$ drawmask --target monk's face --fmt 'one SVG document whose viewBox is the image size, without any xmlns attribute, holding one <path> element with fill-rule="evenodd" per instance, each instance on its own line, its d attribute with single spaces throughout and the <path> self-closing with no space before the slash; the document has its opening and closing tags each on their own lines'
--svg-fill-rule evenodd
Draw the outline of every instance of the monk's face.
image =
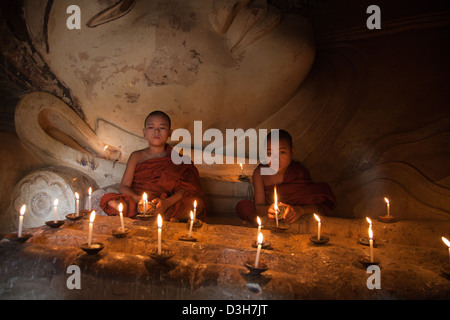
<svg viewBox="0 0 450 320">
<path fill-rule="evenodd" d="M 155 115 L 148 118 L 146 122 L 143 130 L 144 136 L 147 140 L 150 146 L 160 146 L 165 145 L 171 133 L 169 121 L 164 117 L 159 115 Z"/>
<path fill-rule="evenodd" d="M 267 151 L 267 156 L 272 158 L 274 162 L 278 162 L 278 173 L 284 173 L 284 172 L 288 167 L 293 159 L 294 155 L 294 151 L 293 149 L 286 140 L 280 138 L 279 143 L 278 157 L 277 155 L 272 153 L 271 142 L 272 141 L 268 140 Z M 276 163 L 275 165 L 271 163 L 270 164 L 271 166 L 275 166 L 276 168 Z"/>
</svg>

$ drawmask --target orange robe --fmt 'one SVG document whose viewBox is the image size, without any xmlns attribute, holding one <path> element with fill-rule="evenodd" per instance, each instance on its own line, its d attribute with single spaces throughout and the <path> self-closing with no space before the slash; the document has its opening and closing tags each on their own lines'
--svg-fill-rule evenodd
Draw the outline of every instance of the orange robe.
<svg viewBox="0 0 450 320">
<path fill-rule="evenodd" d="M 277 191 L 278 201 L 293 206 L 324 204 L 333 210 L 336 206 L 336 199 L 331 189 L 327 183 L 314 183 L 311 179 L 309 172 L 302 164 L 296 161 L 292 161 L 284 174 L 282 183 L 277 185 Z M 236 207 L 236 211 L 240 218 L 247 221 L 253 221 L 256 217 L 256 207 L 254 201 L 246 200 L 241 200 Z M 274 185 L 264 186 L 265 196 L 265 205 L 271 205 L 274 201 Z"/>
<path fill-rule="evenodd" d="M 183 164 L 177 165 L 172 162 L 171 157 L 172 147 L 166 144 L 166 156 L 147 160 L 141 163 L 136 166 L 135 173 L 131 188 L 135 193 L 141 195 L 146 191 L 149 201 L 155 198 L 166 199 L 181 189 L 185 190 L 183 198 L 167 209 L 164 215 L 164 220 L 169 220 L 173 218 L 181 219 L 189 214 L 193 207 L 194 199 L 197 200 L 197 218 L 203 221 L 206 217 L 206 206 L 204 194 L 201 189 L 199 173 L 196 167 L 192 164 Z M 123 194 L 109 193 L 103 196 L 100 204 L 103 211 L 110 215 L 118 215 L 117 210 L 109 206 L 108 202 L 112 200 L 119 200 L 125 202 L 128 208 L 127 212 L 123 212 L 124 216 L 131 217 L 137 215 L 137 204 L 131 196 Z"/>
</svg>

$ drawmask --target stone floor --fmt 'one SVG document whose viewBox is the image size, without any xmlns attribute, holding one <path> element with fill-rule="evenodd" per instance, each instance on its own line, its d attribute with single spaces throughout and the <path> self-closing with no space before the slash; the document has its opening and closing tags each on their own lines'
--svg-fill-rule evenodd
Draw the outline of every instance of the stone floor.
<svg viewBox="0 0 450 320">
<path fill-rule="evenodd" d="M 268 224 L 263 230 L 264 238 L 272 247 L 261 251 L 261 263 L 267 264 L 268 270 L 258 276 L 251 275 L 244 265 L 247 261 L 254 262 L 257 250 L 251 245 L 256 239 L 257 228 L 228 225 L 211 221 L 193 232 L 198 242 L 180 242 L 179 237 L 187 235 L 188 229 L 185 223 L 164 223 L 162 235 L 164 249 L 172 250 L 174 256 L 165 263 L 160 263 L 149 257 L 148 252 L 157 247 L 157 230 L 155 221 L 142 221 L 125 218 L 125 226 L 132 230 L 125 238 L 119 239 L 112 236 L 111 231 L 121 225 L 118 217 L 97 216 L 94 225 L 93 241 L 103 243 L 105 247 L 100 253 L 90 256 L 79 248 L 88 241 L 88 217 L 75 222 L 66 221 L 60 229 L 52 229 L 46 226 L 23 231 L 33 235 L 26 243 L 22 244 L 4 239 L 0 241 L 0 299 L 167 299 L 172 300 L 287 299 L 450 299 L 449 279 L 443 271 L 447 272 L 449 267 L 448 250 L 440 240 L 440 233 L 448 230 L 448 224 L 429 224 L 401 221 L 388 225 L 374 222 L 375 241 L 374 256 L 380 263 L 380 289 L 369 289 L 366 284 L 371 275 L 358 259 L 369 255 L 369 247 L 359 243 L 358 239 L 367 235 L 367 225 L 366 221 L 331 218 L 323 218 L 322 231 L 330 240 L 326 245 L 315 245 L 309 239 L 316 231 L 317 225 L 311 217 L 305 217 L 284 233 L 275 233 Z M 79 266 L 81 273 L 81 290 L 69 290 L 66 283 L 71 274 L 67 274 L 67 268 L 72 265 Z M 408 232 L 415 233 L 416 237 L 410 237 Z"/>
</svg>

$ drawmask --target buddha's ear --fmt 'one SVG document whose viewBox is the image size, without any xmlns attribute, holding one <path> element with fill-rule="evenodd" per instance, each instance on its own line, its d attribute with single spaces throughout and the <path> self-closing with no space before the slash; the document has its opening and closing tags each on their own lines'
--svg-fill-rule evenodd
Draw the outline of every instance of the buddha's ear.
<svg viewBox="0 0 450 320">
<path fill-rule="evenodd" d="M 136 3 L 136 0 L 122 0 L 98 13 L 89 20 L 86 25 L 91 28 L 101 25 L 120 18 L 130 12 Z"/>
</svg>

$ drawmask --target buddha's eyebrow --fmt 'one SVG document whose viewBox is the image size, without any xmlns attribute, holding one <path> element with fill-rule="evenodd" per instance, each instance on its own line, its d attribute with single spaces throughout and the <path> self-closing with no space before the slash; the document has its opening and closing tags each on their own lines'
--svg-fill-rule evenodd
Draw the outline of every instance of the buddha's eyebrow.
<svg viewBox="0 0 450 320">
<path fill-rule="evenodd" d="M 95 15 L 88 21 L 86 25 L 91 28 L 93 28 L 120 18 L 130 12 L 136 3 L 136 0 L 122 0 L 103 10 Z"/>
</svg>

